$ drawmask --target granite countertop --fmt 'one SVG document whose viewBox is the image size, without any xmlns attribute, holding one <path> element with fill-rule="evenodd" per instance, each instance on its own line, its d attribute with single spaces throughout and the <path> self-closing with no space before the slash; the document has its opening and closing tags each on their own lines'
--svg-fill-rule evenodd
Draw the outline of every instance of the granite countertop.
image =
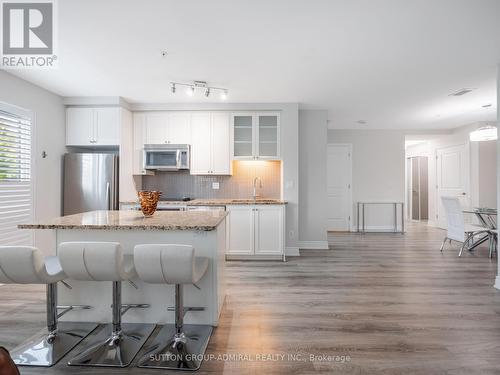
<svg viewBox="0 0 500 375">
<path fill-rule="evenodd" d="M 215 206 L 238 205 L 282 205 L 287 204 L 287 201 L 282 200 L 278 199 L 259 199 L 255 200 L 251 199 L 195 199 L 190 201 L 159 201 L 159 204 L 165 203 L 163 204 L 194 206 Z M 138 204 L 138 201 L 127 201 L 119 203 L 126 204 Z"/>
<path fill-rule="evenodd" d="M 90 229 L 113 230 L 166 230 L 170 231 L 177 230 L 209 231 L 214 230 L 224 219 L 228 212 L 223 211 L 158 211 L 151 217 L 145 218 L 141 211 L 129 210 L 121 211 L 94 211 L 60 217 L 32 224 L 24 224 L 18 225 L 18 229 Z"/>
</svg>

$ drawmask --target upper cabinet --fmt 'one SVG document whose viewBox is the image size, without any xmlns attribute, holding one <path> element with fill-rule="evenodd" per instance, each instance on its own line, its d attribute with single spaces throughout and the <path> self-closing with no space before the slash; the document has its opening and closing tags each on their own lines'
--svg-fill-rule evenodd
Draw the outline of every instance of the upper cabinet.
<svg viewBox="0 0 500 375">
<path fill-rule="evenodd" d="M 153 112 L 144 114 L 145 122 L 145 135 L 147 144 L 191 144 L 190 118 L 190 112 Z"/>
<path fill-rule="evenodd" d="M 264 112 L 262 113 L 249 112 L 245 113 L 232 113 L 232 120 L 233 158 L 239 160 L 247 160 L 268 159 L 266 160 L 280 159 L 280 142 L 279 138 L 280 130 L 280 114 L 273 112 Z"/>
<path fill-rule="evenodd" d="M 66 146 L 120 146 L 121 113 L 121 109 L 116 107 L 91 108 L 87 107 L 69 107 L 66 111 Z"/>
<path fill-rule="evenodd" d="M 228 113 L 222 112 L 204 113 L 206 112 L 195 112 L 191 114 L 191 164 L 190 173 L 193 175 L 231 175 L 230 135 L 230 118 Z"/>
</svg>

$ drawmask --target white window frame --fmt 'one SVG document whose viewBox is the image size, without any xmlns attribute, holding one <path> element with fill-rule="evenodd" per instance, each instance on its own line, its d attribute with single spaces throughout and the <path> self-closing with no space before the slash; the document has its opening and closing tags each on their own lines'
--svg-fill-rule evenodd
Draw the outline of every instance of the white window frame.
<svg viewBox="0 0 500 375">
<path fill-rule="evenodd" d="M 31 199 L 30 220 L 33 221 L 35 217 L 36 213 L 35 206 L 36 206 L 35 202 L 36 192 L 35 194 L 36 167 L 35 169 L 36 163 L 35 157 L 36 153 L 36 133 L 35 118 L 34 113 L 30 110 L 14 105 L 0 101 L 0 111 L 12 114 L 16 116 L 23 117 L 31 122 L 31 146 L 30 159 L 31 163 L 30 168 L 30 181 Z M 34 246 L 35 239 L 33 231 L 29 231 L 28 235 L 29 241 L 28 245 Z"/>
</svg>

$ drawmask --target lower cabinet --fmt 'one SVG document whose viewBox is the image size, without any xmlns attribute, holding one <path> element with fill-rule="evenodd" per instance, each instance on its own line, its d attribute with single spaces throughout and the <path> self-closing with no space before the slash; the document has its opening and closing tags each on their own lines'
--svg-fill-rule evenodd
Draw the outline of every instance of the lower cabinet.
<svg viewBox="0 0 500 375">
<path fill-rule="evenodd" d="M 227 221 L 227 246 L 226 259 L 251 259 L 284 258 L 284 239 L 285 205 L 228 205 L 227 210 L 229 213 Z"/>
</svg>

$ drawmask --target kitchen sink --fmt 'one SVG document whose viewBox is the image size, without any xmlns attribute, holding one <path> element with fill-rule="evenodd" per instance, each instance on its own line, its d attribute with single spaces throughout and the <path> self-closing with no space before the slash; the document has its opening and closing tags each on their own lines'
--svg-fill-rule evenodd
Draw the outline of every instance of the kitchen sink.
<svg viewBox="0 0 500 375">
<path fill-rule="evenodd" d="M 245 204 L 258 203 L 273 203 L 278 201 L 275 199 L 265 199 L 259 198 L 257 199 L 233 199 L 232 198 L 231 203 L 241 203 Z"/>
</svg>

